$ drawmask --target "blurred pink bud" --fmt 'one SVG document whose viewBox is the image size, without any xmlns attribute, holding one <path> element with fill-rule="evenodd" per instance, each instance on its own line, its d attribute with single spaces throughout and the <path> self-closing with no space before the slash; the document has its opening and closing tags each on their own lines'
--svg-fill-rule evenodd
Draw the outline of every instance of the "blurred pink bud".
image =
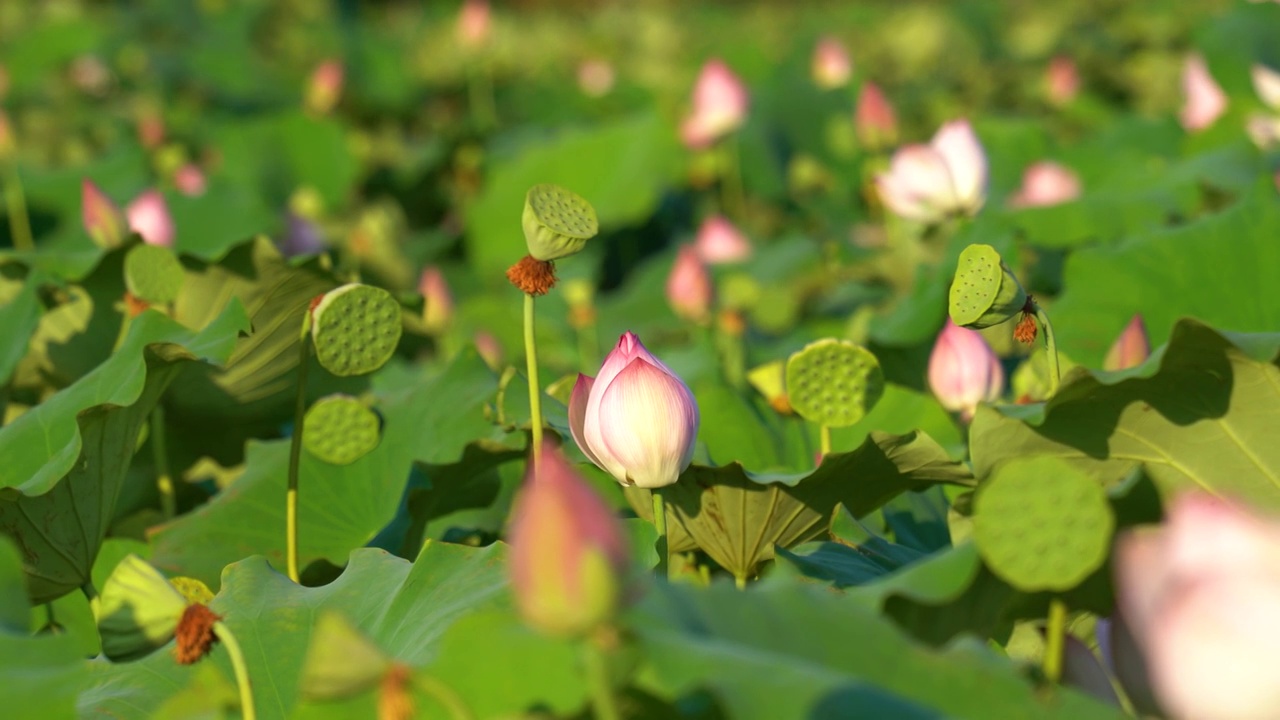
<svg viewBox="0 0 1280 720">
<path fill-rule="evenodd" d="M 480 330 L 474 334 L 473 341 L 480 356 L 491 369 L 496 370 L 502 366 L 503 362 L 504 350 L 499 340 L 488 331 Z"/>
<path fill-rule="evenodd" d="M 1141 364 L 1150 356 L 1150 347 L 1146 327 L 1140 314 L 1136 314 L 1126 326 L 1109 350 L 1103 362 L 1103 369 L 1110 371 L 1124 370 Z"/>
<path fill-rule="evenodd" d="M 869 81 L 863 83 L 860 89 L 854 116 L 855 131 L 860 143 L 871 150 L 880 150 L 896 144 L 898 135 L 896 115 L 891 105 L 878 85 Z"/>
<path fill-rule="evenodd" d="M 943 125 L 928 144 L 909 145 L 899 149 L 892 158 L 889 172 L 877 175 L 876 184 L 883 201 L 890 210 L 905 218 L 927 222 L 935 222 L 956 214 L 971 215 L 976 213 L 984 203 L 987 178 L 987 164 L 984 151 L 967 120 L 956 120 Z"/>
<path fill-rule="evenodd" d="M 108 248 L 119 246 L 124 239 L 127 227 L 124 215 L 117 205 L 91 180 L 84 178 L 82 182 L 82 199 L 81 208 L 83 225 L 93 241 L 101 247 Z"/>
<path fill-rule="evenodd" d="M 538 462 L 530 461 L 523 485 L 513 505 L 508 539 L 510 543 L 509 574 L 516 607 L 527 624 L 549 635 L 569 637 L 583 635 L 611 619 L 623 602 L 626 591 L 629 555 L 624 530 L 612 510 L 571 465 L 552 442 L 544 441 Z"/>
<path fill-rule="evenodd" d="M 435 266 L 427 266 L 421 273 L 418 288 L 424 299 L 423 321 L 427 331 L 433 334 L 439 334 L 447 329 L 452 320 L 454 312 L 454 302 L 452 293 L 442 272 Z"/>
<path fill-rule="evenodd" d="M 485 44 L 489 36 L 491 21 L 491 15 L 490 6 L 487 0 L 465 0 L 459 12 L 456 29 L 456 34 L 459 41 L 464 47 L 473 49 Z"/>
<path fill-rule="evenodd" d="M 1129 531 L 1118 537 L 1115 558 L 1117 605 L 1145 659 L 1151 687 L 1162 708 L 1174 719 L 1227 720 L 1273 717 L 1280 704 L 1280 667 L 1274 663 L 1275 648 L 1280 646 L 1280 621 L 1274 608 L 1280 605 L 1280 523 L 1205 493 L 1193 492 L 1173 499 L 1160 528 Z"/>
<path fill-rule="evenodd" d="M 174 182 L 179 191 L 190 198 L 203 195 L 206 189 L 206 180 L 203 171 L 196 165 L 189 163 L 178 168 L 174 176 Z"/>
<path fill-rule="evenodd" d="M 341 96 L 344 84 L 345 71 L 342 63 L 335 59 L 329 59 L 319 64 L 312 72 L 308 80 L 305 96 L 305 106 L 310 111 L 319 114 L 328 114 L 337 104 Z"/>
<path fill-rule="evenodd" d="M 152 150 L 158 149 L 164 141 L 165 135 L 165 127 L 163 118 L 157 112 L 145 112 L 138 117 L 136 129 L 139 142 L 145 149 Z"/>
<path fill-rule="evenodd" d="M 1032 164 L 1025 170 L 1022 181 L 1022 187 L 1010 199 L 1010 205 L 1016 207 L 1039 207 L 1056 205 L 1077 199 L 1081 193 L 1081 186 L 1078 176 L 1070 169 L 1053 162 L 1043 161 Z"/>
<path fill-rule="evenodd" d="M 687 146 L 694 149 L 707 147 L 716 140 L 740 127 L 745 121 L 749 103 L 749 97 L 745 86 L 723 61 L 713 58 L 703 66 L 694 88 L 692 113 L 681 124 L 681 138 Z"/>
<path fill-rule="evenodd" d="M 928 367 L 928 379 L 931 390 L 945 409 L 959 413 L 965 421 L 971 420 L 979 403 L 994 401 L 1000 397 L 1004 383 L 1004 372 L 999 360 L 980 333 L 956 325 L 948 319 L 932 350 Z"/>
<path fill-rule="evenodd" d="M 171 247 L 174 240 L 175 230 L 173 221 L 164 198 L 157 190 L 151 189 L 140 194 L 125 208 L 129 228 L 140 235 L 146 244 Z"/>
<path fill-rule="evenodd" d="M 844 45 L 834 37 L 826 36 L 819 41 L 815 48 L 811 63 L 811 70 L 814 81 L 821 89 L 832 89 L 842 87 L 849 82 L 852 72 L 852 62 Z"/>
<path fill-rule="evenodd" d="M 324 251 L 326 247 L 319 227 L 313 222 L 305 217 L 289 211 L 286 215 L 286 226 L 284 235 L 276 245 L 284 257 L 292 257 L 318 254 Z"/>
<path fill-rule="evenodd" d="M 1270 108 L 1274 110 L 1280 110 L 1280 73 L 1260 64 L 1253 64 L 1251 68 L 1251 77 L 1254 89 L 1259 98 Z"/>
<path fill-rule="evenodd" d="M 614 67 L 608 61 L 598 58 L 586 59 L 578 66 L 577 75 L 577 80 L 579 87 L 583 93 L 591 97 L 601 97 L 609 93 L 614 86 L 616 78 Z"/>
<path fill-rule="evenodd" d="M 586 456 L 621 483 L 651 489 L 673 484 L 691 461 L 699 425 L 699 410 L 693 394 L 680 378 L 646 349 L 635 334 L 627 331 L 605 359 L 596 378 L 580 374 L 571 395 L 569 407 L 569 419 L 572 436 Z"/>
<path fill-rule="evenodd" d="M 1192 131 L 1202 130 L 1210 126 L 1226 111 L 1227 97 L 1212 77 L 1202 55 L 1195 53 L 1186 57 L 1182 77 L 1182 86 L 1184 97 L 1184 103 L 1180 115 L 1180 120 L 1185 129 Z"/>
<path fill-rule="evenodd" d="M 700 227 L 694 243 L 698 255 L 706 264 L 713 265 L 742 262 L 750 258 L 753 250 L 749 240 L 726 218 L 717 215 L 707 218 Z"/>
<path fill-rule="evenodd" d="M 707 321 L 710 317 L 713 289 L 711 277 L 707 269 L 694 246 L 686 245 L 680 248 L 666 283 L 666 293 L 668 302 L 676 315 L 685 320 L 700 323 Z"/>
<path fill-rule="evenodd" d="M 1058 55 L 1051 59 L 1046 72 L 1045 86 L 1047 95 L 1050 103 L 1059 107 L 1069 104 L 1077 95 L 1079 91 L 1080 81 L 1077 67 L 1073 59 L 1067 56 Z"/>
</svg>

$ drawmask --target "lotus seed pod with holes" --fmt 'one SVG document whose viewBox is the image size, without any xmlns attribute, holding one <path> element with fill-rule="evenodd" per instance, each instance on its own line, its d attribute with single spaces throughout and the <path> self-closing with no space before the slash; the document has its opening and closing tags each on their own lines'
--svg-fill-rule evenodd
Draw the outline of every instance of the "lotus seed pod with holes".
<svg viewBox="0 0 1280 720">
<path fill-rule="evenodd" d="M 164 645 L 171 639 L 188 603 L 181 593 L 157 570 L 138 556 L 130 554 L 119 563 L 104 585 L 99 600 L 97 623 L 104 655 L 114 661 L 137 659 Z"/>
<path fill-rule="evenodd" d="M 587 240 L 598 233 L 598 223 L 595 211 L 589 202 L 569 190 L 549 183 L 532 186 L 527 194 L 522 217 L 522 225 L 530 255 L 537 260 L 550 261 L 580 252 Z"/>
<path fill-rule="evenodd" d="M 983 244 L 971 244 L 961 252 L 949 296 L 949 314 L 955 324 L 965 327 L 980 329 L 1006 322 L 1021 313 L 1027 303 L 1027 295 L 1017 279 L 1001 259 L 999 254 L 992 246 Z"/>
<path fill-rule="evenodd" d="M 352 283 L 326 293 L 310 314 L 310 327 L 317 358 L 322 366 L 335 375 L 344 376 L 364 375 L 379 369 L 390 359 L 398 344 L 402 331 L 401 308 L 392 295 L 385 289 L 361 284 Z"/>
<path fill-rule="evenodd" d="M 1111 507 L 1100 483 L 1059 458 L 1040 456 L 1011 461 L 999 469 L 976 493 L 973 521 L 973 536 L 983 560 L 996 575 L 1017 589 L 1025 592 L 1066 591 L 1078 585 L 1103 565 L 1108 556 L 1115 521 Z"/>
<path fill-rule="evenodd" d="M 794 411 L 809 421 L 828 427 L 845 427 L 859 422 L 874 406 L 883 394 L 885 383 L 883 373 L 876 357 L 868 350 L 851 342 L 828 338 L 811 343 L 788 359 L 786 369 L 786 389 L 790 404 Z"/>
<path fill-rule="evenodd" d="M 348 395 L 336 394 L 319 400 L 310 407 L 304 417 L 303 445 L 307 451 L 324 462 L 336 465 L 347 465 L 356 461 L 377 447 L 379 440 L 380 421 L 377 414 L 357 399 Z"/>
<path fill-rule="evenodd" d="M 132 295 L 149 303 L 165 304 L 175 301 L 182 287 L 184 276 L 182 265 L 172 251 L 163 246 L 142 244 L 134 247 L 127 253 L 124 263 L 124 273 L 127 288 Z"/>
</svg>

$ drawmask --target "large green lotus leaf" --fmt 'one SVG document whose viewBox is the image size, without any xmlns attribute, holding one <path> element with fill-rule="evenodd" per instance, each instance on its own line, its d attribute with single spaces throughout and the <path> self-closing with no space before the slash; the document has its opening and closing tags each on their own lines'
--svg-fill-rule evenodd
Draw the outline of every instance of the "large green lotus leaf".
<svg viewBox="0 0 1280 720">
<path fill-rule="evenodd" d="M 279 223 L 279 219 L 259 196 L 219 178 L 211 181 L 206 191 L 198 196 L 189 196 L 179 193 L 166 193 L 165 197 L 175 229 L 174 249 L 184 255 L 194 256 L 207 261 L 217 261 L 234 247 Z"/>
<path fill-rule="evenodd" d="M 493 274 L 496 283 L 501 272 L 528 253 L 519 230 L 525 194 L 531 186 L 541 183 L 555 183 L 580 194 L 592 204 L 605 231 L 644 220 L 653 212 L 663 191 L 675 173 L 680 157 L 675 135 L 666 119 L 656 112 L 648 112 L 585 129 L 572 130 L 547 138 L 531 139 L 510 156 L 494 156 L 483 192 L 466 211 L 468 251 L 481 274 Z"/>
<path fill-rule="evenodd" d="M 1197 321 L 1187 319 L 1177 322 L 1167 345 L 1157 349 L 1144 365 L 1118 373 L 1090 372 L 1081 368 L 1069 374 L 1056 396 L 1043 405 L 980 407 L 970 430 L 970 444 L 975 476 L 988 477 L 995 467 L 1009 459 L 1041 454 L 1058 456 L 1103 481 L 1114 482 L 1126 476 L 1133 465 L 1140 464 L 1163 494 L 1193 487 L 1235 497 L 1265 509 L 1280 509 L 1280 447 L 1274 441 L 1274 428 L 1280 427 L 1280 370 L 1276 366 L 1280 334 L 1249 335 L 1221 333 Z"/>
<path fill-rule="evenodd" d="M 417 374 L 411 382 L 394 388 L 375 384 L 378 405 L 384 420 L 382 440 L 376 449 L 350 465 L 334 466 L 303 452 L 299 473 L 299 554 L 302 567 L 319 558 L 341 564 L 352 549 L 365 545 L 395 516 L 414 461 L 443 464 L 459 461 L 467 444 L 480 440 L 499 450 L 524 446 L 522 433 L 511 434 L 487 420 L 484 407 L 496 392 L 496 378 L 472 350 L 459 355 L 442 373 L 430 377 Z M 196 577 L 215 588 L 223 567 L 250 554 L 261 554 L 283 567 L 285 547 L 285 491 L 290 443 L 288 439 L 268 442 L 250 441 L 244 470 L 228 487 L 203 506 L 159 528 L 153 536 L 153 562 L 166 571 Z"/>
<path fill-rule="evenodd" d="M 645 675 L 656 692 L 675 698 L 697 687 L 709 688 L 736 719 L 747 720 L 800 717 L 899 717 L 905 707 L 915 708 L 907 717 L 990 718 L 1118 718 L 1124 716 L 1068 689 L 1045 694 L 1025 682 L 1018 667 L 971 640 L 961 640 L 939 651 L 917 645 L 885 618 L 826 590 L 791 584 L 775 584 L 741 592 L 722 582 L 704 590 L 682 585 L 656 585 L 633 612 L 634 626 L 648 660 Z"/>
<path fill-rule="evenodd" d="M 310 117 L 298 109 L 215 124 L 213 141 L 223 154 L 222 173 L 230 183 L 240 187 L 260 189 L 266 197 L 284 200 L 296 189 L 306 187 L 315 191 L 329 211 L 342 208 L 359 168 L 350 152 L 343 125 L 331 118 Z"/>
<path fill-rule="evenodd" d="M 1097 368 L 1116 336 L 1135 313 L 1142 313 L 1153 347 L 1164 342 L 1177 319 L 1189 316 L 1223 329 L 1244 332 L 1265 332 L 1280 328 L 1280 290 L 1270 269 L 1280 266 L 1280 207 L 1270 178 L 1239 203 L 1219 213 L 1179 227 L 1152 230 L 1119 245 L 1078 250 L 1069 257 L 1064 273 L 1065 292 L 1054 304 L 1050 314 L 1061 350 L 1078 361 Z"/>
<path fill-rule="evenodd" d="M 41 318 L 42 310 L 36 291 L 42 279 L 37 273 L 21 281 L 0 279 L 0 336 L 6 340 L 0 350 L 0 386 L 6 385 L 10 380 L 18 364 L 28 350 L 28 340 L 35 331 Z"/>
<path fill-rule="evenodd" d="M 0 51 L 0 57 L 8 70 L 14 93 L 32 93 L 49 84 L 50 76 L 79 55 L 100 50 L 104 41 L 105 29 L 89 17 L 63 16 L 55 21 L 29 22 L 23 26 L 23 32 L 15 33 Z"/>
</svg>

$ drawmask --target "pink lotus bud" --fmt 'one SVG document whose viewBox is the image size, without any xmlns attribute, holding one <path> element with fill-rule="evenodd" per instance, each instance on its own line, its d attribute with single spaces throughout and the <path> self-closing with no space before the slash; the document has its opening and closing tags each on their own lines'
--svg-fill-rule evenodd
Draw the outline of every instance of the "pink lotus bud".
<svg viewBox="0 0 1280 720">
<path fill-rule="evenodd" d="M 1198 131 L 1209 127 L 1226 111 L 1227 97 L 1212 77 L 1203 57 L 1196 52 L 1186 58 L 1182 75 L 1182 87 L 1184 95 L 1184 104 L 1180 114 L 1181 123 L 1188 131 Z"/>
<path fill-rule="evenodd" d="M 206 187 L 205 175 L 198 166 L 189 163 L 179 167 L 174 176 L 174 182 L 179 191 L 189 197 L 196 197 L 204 194 Z"/>
<path fill-rule="evenodd" d="M 1154 696 L 1169 717 L 1200 720 L 1271 718 L 1280 704 L 1280 667 L 1274 663 L 1275 648 L 1280 646 L 1280 621 L 1275 610 L 1280 604 L 1280 523 L 1205 493 L 1195 492 L 1172 499 L 1161 527 L 1125 532 L 1117 541 L 1115 560 L 1117 606 L 1144 658 Z"/>
<path fill-rule="evenodd" d="M 1066 105 L 1076 98 L 1079 90 L 1080 81 L 1075 61 L 1069 57 L 1060 55 L 1052 58 L 1047 69 L 1045 83 L 1047 95 L 1050 103 L 1060 107 Z"/>
<path fill-rule="evenodd" d="M 1103 369 L 1110 371 L 1124 370 L 1141 364 L 1150 356 L 1150 347 L 1146 328 L 1141 315 L 1137 314 L 1131 320 L 1108 351 L 1103 363 Z"/>
<path fill-rule="evenodd" d="M 860 87 L 854 118 L 856 134 L 860 143 L 871 150 L 880 150 L 896 144 L 898 135 L 896 115 L 891 105 L 877 84 L 867 81 Z"/>
<path fill-rule="evenodd" d="M 344 82 L 345 72 L 343 64 L 339 60 L 331 59 L 323 62 L 312 71 L 308 81 L 305 97 L 305 106 L 311 112 L 323 115 L 328 113 L 337 105 L 342 93 Z"/>
<path fill-rule="evenodd" d="M 706 322 L 710 317 L 713 289 L 711 278 L 695 247 L 691 245 L 685 245 L 680 248 L 666 283 L 666 293 L 668 302 L 677 316 L 685 320 L 698 323 Z"/>
<path fill-rule="evenodd" d="M 503 365 L 504 350 L 499 340 L 488 331 L 480 330 L 474 334 L 473 341 L 480 356 L 489 368 L 496 371 Z"/>
<path fill-rule="evenodd" d="M 956 325 L 948 319 L 933 348 L 928 365 L 928 379 L 931 390 L 945 409 L 959 413 L 966 422 L 971 419 L 979 403 L 994 401 L 1000 397 L 1004 383 L 1004 374 L 1000 361 L 980 333 Z"/>
<path fill-rule="evenodd" d="M 821 89 L 832 89 L 842 87 L 849 82 L 852 72 L 852 62 L 846 49 L 840 41 L 830 36 L 822 38 L 816 46 L 811 63 L 811 70 L 814 81 Z"/>
<path fill-rule="evenodd" d="M 668 367 L 647 351 L 637 336 L 627 331 L 607 357 L 595 379 L 580 374 L 570 399 L 569 418 L 571 433 L 582 451 L 595 464 L 623 484 L 652 489 L 673 484 L 691 461 L 699 425 L 699 409 L 691 391 Z"/>
<path fill-rule="evenodd" d="M 608 61 L 597 58 L 584 60 L 578 67 L 577 74 L 577 82 L 582 92 L 590 97 L 601 97 L 609 93 L 614 86 L 616 79 L 614 67 Z"/>
<path fill-rule="evenodd" d="M 1043 161 L 1029 166 L 1024 172 L 1021 189 L 1010 199 L 1010 205 L 1016 207 L 1039 207 L 1056 205 L 1077 199 L 1081 192 L 1081 186 L 1078 176 L 1070 169 L 1053 162 Z"/>
<path fill-rule="evenodd" d="M 108 197 L 90 180 L 85 177 L 82 181 L 82 201 L 81 205 L 83 225 L 95 244 L 105 248 L 117 247 L 123 242 L 127 228 L 124 215 L 116 204 Z"/>
<path fill-rule="evenodd" d="M 687 146 L 694 149 L 704 148 L 723 136 L 735 130 L 745 122 L 749 99 L 745 86 L 723 61 L 714 58 L 703 66 L 694 88 L 692 112 L 681 125 L 681 138 Z"/>
<path fill-rule="evenodd" d="M 487 0 L 465 0 L 460 10 L 457 21 L 456 32 L 458 40 L 462 46 L 471 49 L 478 48 L 487 42 L 490 33 L 491 19 L 490 5 Z"/>
<path fill-rule="evenodd" d="M 319 227 L 309 219 L 293 212 L 287 212 L 286 217 L 286 231 L 277 244 L 279 251 L 286 257 L 292 257 L 318 254 L 324 251 L 326 246 Z"/>
<path fill-rule="evenodd" d="M 151 189 L 140 194 L 127 206 L 126 212 L 129 228 L 140 235 L 147 244 L 171 247 L 174 239 L 175 229 L 171 216 L 164 198 L 157 190 Z"/>
<path fill-rule="evenodd" d="M 889 172 L 877 176 L 876 184 L 882 199 L 889 209 L 902 217 L 927 222 L 935 222 L 955 214 L 973 215 L 984 204 L 987 175 L 987 165 L 984 151 L 967 120 L 958 120 L 943 124 L 929 144 L 909 145 L 899 149 L 892 158 Z"/>
<path fill-rule="evenodd" d="M 1260 64 L 1253 64 L 1251 68 L 1251 77 L 1254 89 L 1259 98 L 1269 107 L 1274 110 L 1280 110 L 1280 73 Z"/>
<path fill-rule="evenodd" d="M 539 461 L 530 461 L 523 485 L 513 505 L 509 533 L 510 551 L 509 574 L 516 606 L 526 623 L 540 631 L 555 636 L 581 636 L 611 619 L 625 598 L 629 555 L 624 531 L 614 513 L 552 443 L 544 440 Z"/>
<path fill-rule="evenodd" d="M 428 265 L 421 273 L 418 288 L 424 299 L 423 321 L 428 333 L 439 334 L 447 329 L 452 320 L 454 312 L 454 300 L 446 279 L 438 267 Z"/>
<path fill-rule="evenodd" d="M 163 119 L 159 114 L 153 111 L 147 111 L 140 115 L 137 121 L 136 129 L 139 142 L 145 149 L 152 150 L 159 148 L 164 141 L 165 135 L 165 127 Z"/>
<path fill-rule="evenodd" d="M 713 216 L 705 219 L 698 231 L 694 244 L 699 256 L 705 263 L 712 265 L 743 262 L 751 257 L 753 250 L 749 240 L 729 221 L 722 216 Z"/>
</svg>

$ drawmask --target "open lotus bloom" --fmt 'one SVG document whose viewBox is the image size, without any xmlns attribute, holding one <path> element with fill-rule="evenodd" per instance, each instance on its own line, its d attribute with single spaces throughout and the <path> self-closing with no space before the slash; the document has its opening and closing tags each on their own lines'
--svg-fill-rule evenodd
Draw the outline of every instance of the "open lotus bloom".
<svg viewBox="0 0 1280 720">
<path fill-rule="evenodd" d="M 811 70 L 814 81 L 821 89 L 832 89 L 842 87 L 848 83 L 852 74 L 852 62 L 846 49 L 842 43 L 833 37 L 828 36 L 821 39 L 816 46 L 811 64 Z"/>
<path fill-rule="evenodd" d="M 900 148 L 892 158 L 889 172 L 877 176 L 876 185 L 882 200 L 891 211 L 904 218 L 926 222 L 935 222 L 952 215 L 974 215 L 984 204 L 987 179 L 987 163 L 985 153 L 967 120 L 955 120 L 942 125 L 929 144 L 914 144 Z"/>
<path fill-rule="evenodd" d="M 696 400 L 684 382 L 646 349 L 635 334 L 627 331 L 604 361 L 595 378 L 580 374 L 573 389 L 569 405 L 570 431 L 578 446 L 591 461 L 623 484 L 650 489 L 674 484 L 681 473 L 691 462 L 700 419 Z"/>
<path fill-rule="evenodd" d="M 1029 166 L 1024 172 L 1021 188 L 1010 199 L 1010 205 L 1016 207 L 1040 207 L 1061 204 L 1078 198 L 1081 192 L 1081 184 L 1077 175 L 1070 169 L 1053 162 L 1043 161 Z"/>
<path fill-rule="evenodd" d="M 1004 372 L 998 358 L 979 332 L 955 325 L 949 318 L 932 349 L 928 367 L 928 380 L 931 389 L 944 409 L 959 413 L 966 421 L 971 420 L 978 405 L 998 399 L 1004 387 Z"/>
<path fill-rule="evenodd" d="M 753 251 L 750 241 L 726 218 L 716 215 L 704 220 L 697 233 L 694 245 L 699 257 L 707 264 L 712 265 L 741 262 L 749 259 Z"/>
<path fill-rule="evenodd" d="M 682 141 L 690 148 L 697 149 L 706 147 L 718 139 L 740 127 L 745 121 L 749 103 L 749 97 L 745 86 L 723 61 L 714 58 L 703 66 L 694 88 L 692 113 L 683 121 L 680 130 Z"/>
<path fill-rule="evenodd" d="M 1185 59 L 1182 77 L 1182 87 L 1184 98 L 1184 103 L 1180 113 L 1180 121 L 1184 128 L 1190 131 L 1198 131 L 1209 127 L 1225 112 L 1227 105 L 1227 97 L 1211 75 L 1203 57 L 1198 54 L 1191 54 Z"/>
<path fill-rule="evenodd" d="M 1198 491 L 1174 499 L 1167 510 L 1166 522 L 1157 529 L 1133 530 L 1118 538 L 1115 567 L 1118 609 L 1145 661 L 1147 678 L 1156 700 L 1169 717 L 1187 720 L 1251 720 L 1275 717 L 1280 705 L 1280 666 L 1273 660 L 1280 643 L 1280 522 Z"/>
<path fill-rule="evenodd" d="M 147 244 L 169 247 L 173 244 L 175 232 L 174 224 L 163 196 L 157 191 L 153 189 L 141 193 L 127 207 L 125 212 L 130 229 L 140 235 Z"/>
</svg>

